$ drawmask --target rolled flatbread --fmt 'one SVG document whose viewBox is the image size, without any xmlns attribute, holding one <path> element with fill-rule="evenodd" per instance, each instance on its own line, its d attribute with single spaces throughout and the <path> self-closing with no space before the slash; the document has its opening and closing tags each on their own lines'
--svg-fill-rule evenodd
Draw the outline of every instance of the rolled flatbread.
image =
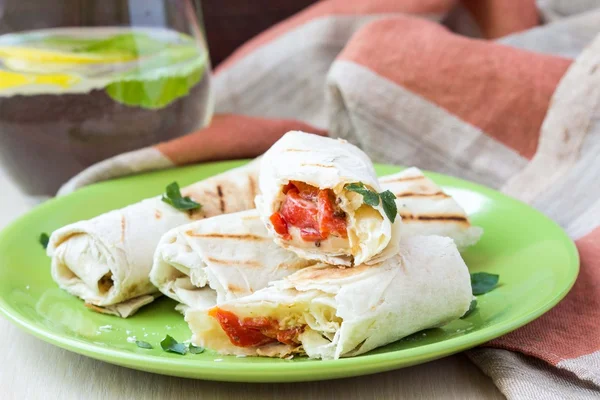
<svg viewBox="0 0 600 400">
<path fill-rule="evenodd" d="M 285 357 L 296 354 L 307 354 L 310 358 L 333 359 L 358 355 L 400 339 L 423 329 L 441 326 L 464 315 L 469 308 L 472 298 L 469 272 L 452 239 L 438 236 L 415 236 L 401 239 L 398 254 L 378 264 L 344 268 L 319 264 L 301 270 L 249 296 L 220 304 L 210 309 L 188 310 L 185 318 L 193 332 L 192 343 L 226 354 L 257 356 Z"/>
<path fill-rule="evenodd" d="M 219 303 L 245 296 L 266 287 L 270 281 L 281 279 L 316 262 L 301 259 L 294 253 L 277 246 L 270 237 L 256 210 L 246 211 L 218 216 L 198 221 L 175 228 L 163 236 L 156 250 L 154 264 L 150 274 L 151 282 L 164 294 L 180 303 L 177 309 L 184 311 L 187 307 L 198 308 L 211 307 Z"/>
<path fill-rule="evenodd" d="M 256 205 L 264 222 L 277 244 L 294 252 L 303 258 L 317 260 L 337 265 L 348 266 L 377 261 L 394 254 L 397 241 L 390 241 L 399 229 L 400 217 L 394 225 L 385 214 L 381 201 L 373 206 L 366 204 L 362 194 L 347 189 L 347 184 L 359 184 L 376 193 L 381 191 L 372 162 L 366 154 L 355 146 L 341 139 L 332 139 L 297 131 L 287 133 L 264 154 L 261 164 L 259 179 L 260 194 L 256 199 Z"/>
<path fill-rule="evenodd" d="M 389 190 L 395 195 L 398 212 L 402 218 L 401 235 L 437 235 L 451 237 L 460 250 L 477 243 L 483 233 L 483 228 L 472 226 L 465 211 L 457 202 L 430 179 L 424 176 L 418 168 L 412 167 L 398 173 L 381 177 L 379 181 L 383 190 Z"/>
<path fill-rule="evenodd" d="M 164 294 L 179 302 L 177 310 L 184 311 L 189 307 L 194 308 L 210 307 L 217 303 L 216 293 L 213 289 L 201 290 L 200 287 L 208 287 L 203 280 L 195 279 L 196 284 L 192 283 L 190 270 L 205 268 L 206 263 L 196 255 L 197 250 L 190 252 L 189 242 L 198 243 L 190 248 L 206 247 L 208 238 L 199 239 L 183 234 L 196 226 L 209 227 L 219 221 L 224 223 L 222 229 L 229 234 L 238 234 L 244 232 L 266 237 L 266 229 L 258 219 L 257 210 L 246 212 L 239 213 L 239 217 L 222 216 L 188 224 L 174 229 L 164 237 L 159 245 L 151 275 L 151 281 Z M 413 167 L 399 173 L 382 177 L 378 180 L 383 190 L 391 190 L 397 197 L 398 212 L 403 216 L 402 236 L 429 235 L 446 236 L 452 238 L 460 249 L 475 244 L 482 233 L 482 229 L 471 225 L 465 212 L 456 201 L 422 173 L 418 168 Z M 266 272 L 272 269 L 261 261 L 262 267 L 259 281 L 253 281 L 252 290 L 238 291 L 240 295 L 247 295 L 266 286 L 269 281 L 280 279 L 292 273 L 295 269 L 279 270 L 277 275 L 269 279 Z M 221 243 L 213 239 L 215 246 L 208 249 L 213 251 L 220 246 L 228 247 L 237 245 L 236 240 L 225 240 Z M 264 242 L 244 242 L 245 247 L 257 246 L 256 252 L 260 253 L 260 246 L 265 246 Z M 236 218 L 242 218 L 245 222 L 242 227 L 239 222 L 231 225 L 227 222 Z M 219 302 L 230 299 L 230 296 L 219 296 Z M 217 285 L 218 290 L 226 292 L 225 285 Z M 251 282 L 257 275 L 252 275 L 245 283 Z"/>
<path fill-rule="evenodd" d="M 51 274 L 61 288 L 84 300 L 87 306 L 97 311 L 124 317 L 130 316 L 143 306 L 153 301 L 159 292 L 151 283 L 148 275 L 152 266 L 154 252 L 161 236 L 171 229 L 194 220 L 253 208 L 258 188 L 256 180 L 260 163 L 256 161 L 241 167 L 225 172 L 182 189 L 182 195 L 190 197 L 202 205 L 202 209 L 191 212 L 179 211 L 157 197 L 145 200 L 119 210 L 112 211 L 89 220 L 77 222 L 56 230 L 50 237 L 47 253 L 51 258 Z"/>
</svg>

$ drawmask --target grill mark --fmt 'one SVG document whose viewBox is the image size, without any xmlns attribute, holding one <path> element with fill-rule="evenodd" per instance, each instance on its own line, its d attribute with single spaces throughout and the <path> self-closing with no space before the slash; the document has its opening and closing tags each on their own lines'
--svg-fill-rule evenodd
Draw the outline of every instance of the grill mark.
<svg viewBox="0 0 600 400">
<path fill-rule="evenodd" d="M 191 230 L 184 232 L 188 236 L 200 238 L 207 238 L 230 239 L 250 240 L 257 241 L 265 241 L 270 239 L 261 236 L 249 234 L 226 234 L 212 233 L 204 234 L 196 233 Z"/>
<path fill-rule="evenodd" d="M 288 270 L 299 270 L 304 268 L 311 264 L 305 260 L 299 260 L 295 262 L 287 262 L 281 263 L 274 269 L 277 270 L 283 269 Z"/>
<path fill-rule="evenodd" d="M 126 220 L 124 215 L 122 215 L 121 220 L 121 243 L 124 243 L 125 237 L 126 224 Z"/>
<path fill-rule="evenodd" d="M 220 208 L 221 213 L 225 213 L 225 204 L 223 196 L 222 186 L 221 185 L 217 185 L 217 193 L 219 198 Z"/>
<path fill-rule="evenodd" d="M 256 195 L 258 194 L 257 192 L 256 183 L 254 177 L 251 175 L 249 175 L 248 178 L 251 196 L 251 200 L 253 200 Z"/>
<path fill-rule="evenodd" d="M 256 267 L 260 267 L 263 266 L 259 263 L 255 261 L 251 261 L 231 260 L 223 260 L 210 257 L 207 257 L 207 260 L 216 264 L 227 265 L 243 266 Z"/>
<path fill-rule="evenodd" d="M 325 168 L 335 168 L 335 166 L 331 165 L 320 164 L 316 163 L 313 164 L 309 163 L 302 163 L 301 166 L 313 166 Z"/>
<path fill-rule="evenodd" d="M 423 215 L 417 216 L 410 214 L 405 215 L 401 214 L 402 219 L 412 220 L 427 221 L 454 221 L 468 223 L 468 219 L 464 216 L 444 215 Z"/>
<path fill-rule="evenodd" d="M 247 291 L 243 288 L 236 285 L 230 284 L 229 283 L 227 287 L 228 291 L 229 291 L 233 293 L 243 293 Z"/>
<path fill-rule="evenodd" d="M 396 198 L 407 197 L 434 197 L 445 198 L 449 198 L 450 196 L 445 193 L 441 191 L 440 192 L 432 193 L 419 193 L 407 192 L 395 194 Z"/>
<path fill-rule="evenodd" d="M 302 270 L 289 277 L 290 282 L 297 282 L 318 281 L 336 278 L 343 278 L 353 276 L 359 274 L 366 269 L 372 268 L 374 267 L 364 264 L 359 266 L 351 267 L 336 266 L 330 265 L 325 268 L 315 267 L 316 268 L 309 267 Z"/>
<path fill-rule="evenodd" d="M 389 180 L 382 180 L 381 183 L 391 183 L 396 182 L 413 181 L 426 179 L 426 177 L 424 176 L 414 176 L 412 177 L 400 177 Z"/>
</svg>

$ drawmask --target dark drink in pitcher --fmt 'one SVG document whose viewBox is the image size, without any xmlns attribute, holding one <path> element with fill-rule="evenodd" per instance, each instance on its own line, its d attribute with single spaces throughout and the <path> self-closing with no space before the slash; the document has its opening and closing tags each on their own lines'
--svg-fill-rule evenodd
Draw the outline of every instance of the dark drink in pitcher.
<svg viewBox="0 0 600 400">
<path fill-rule="evenodd" d="M 159 28 L 85 27 L 81 28 L 62 28 L 14 33 L 0 36 L 0 163 L 28 195 L 52 195 L 63 183 L 86 167 L 112 156 L 168 140 L 196 130 L 209 122 L 213 108 L 210 84 L 210 65 L 207 52 L 193 37 L 176 31 Z"/>
</svg>

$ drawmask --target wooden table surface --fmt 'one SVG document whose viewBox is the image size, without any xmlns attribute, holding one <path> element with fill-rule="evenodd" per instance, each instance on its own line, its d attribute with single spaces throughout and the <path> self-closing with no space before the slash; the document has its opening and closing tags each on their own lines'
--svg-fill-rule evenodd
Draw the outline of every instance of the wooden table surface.
<svg viewBox="0 0 600 400">
<path fill-rule="evenodd" d="M 484 399 L 499 399 L 503 397 L 488 377 L 483 374 L 462 354 L 421 365 L 390 372 L 354 378 L 318 382 L 285 384 L 254 384 L 213 382 L 170 377 L 131 370 L 84 357 L 53 346 L 24 333 L 0 316 L 0 399 L 7 399 L 161 399 L 260 399 L 283 398 L 287 400 L 298 399 L 328 399 L 332 398 L 355 399 Z M 0 228 L 28 210 L 29 204 L 0 169 Z"/>
</svg>

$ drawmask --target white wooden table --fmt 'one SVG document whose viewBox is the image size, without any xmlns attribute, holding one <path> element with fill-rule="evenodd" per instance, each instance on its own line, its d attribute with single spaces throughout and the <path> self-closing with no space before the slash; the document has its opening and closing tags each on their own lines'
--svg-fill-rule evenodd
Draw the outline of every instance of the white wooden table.
<svg viewBox="0 0 600 400">
<path fill-rule="evenodd" d="M 287 400 L 300 399 L 329 399 L 333 398 L 354 399 L 429 399 L 433 398 L 454 399 L 499 399 L 503 398 L 489 378 L 484 375 L 462 354 L 414 367 L 369 376 L 320 382 L 285 384 L 260 384 L 226 383 L 193 380 L 163 376 L 131 370 L 87 358 L 53 346 L 22 332 L 0 317 L 0 399 L 7 399 L 159 399 L 260 399 L 283 398 Z M 28 204 L 0 168 L 0 229 L 29 209 Z"/>
</svg>

